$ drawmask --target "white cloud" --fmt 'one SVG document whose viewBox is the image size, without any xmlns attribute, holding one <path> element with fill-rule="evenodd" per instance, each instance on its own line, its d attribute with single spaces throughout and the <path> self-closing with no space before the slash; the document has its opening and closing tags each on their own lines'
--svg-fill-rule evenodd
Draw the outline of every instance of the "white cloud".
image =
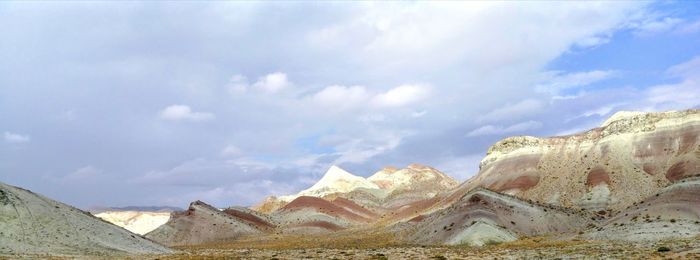
<svg viewBox="0 0 700 260">
<path fill-rule="evenodd" d="M 486 122 L 492 122 L 509 119 L 515 118 L 527 115 L 531 115 L 543 109 L 544 105 L 541 101 L 534 99 L 526 99 L 514 104 L 508 104 L 500 108 L 498 108 L 479 117 L 478 116 L 478 121 Z"/>
<path fill-rule="evenodd" d="M 9 143 L 25 143 L 30 141 L 31 140 L 30 136 L 16 133 L 9 132 L 5 131 L 7 132 L 4 132 L 4 140 Z"/>
<path fill-rule="evenodd" d="M 568 122 L 581 118 L 585 118 L 593 116 L 603 117 L 609 115 L 615 110 L 620 107 L 626 104 L 627 103 L 621 102 L 614 102 L 616 103 L 607 104 L 588 110 L 574 117 L 564 120 L 564 122 Z"/>
<path fill-rule="evenodd" d="M 672 76 L 689 78 L 692 79 L 700 79 L 700 56 L 696 56 L 690 60 L 680 64 L 672 66 L 667 72 Z"/>
<path fill-rule="evenodd" d="M 651 19 L 643 21 L 633 26 L 635 30 L 634 33 L 638 36 L 649 36 L 660 33 L 671 31 L 679 25 L 682 24 L 683 20 L 678 18 L 670 17 L 665 17 L 658 19 Z"/>
<path fill-rule="evenodd" d="M 362 5 L 354 16 L 325 26 L 307 34 L 307 41 L 317 48 L 347 51 L 347 58 L 367 62 L 381 62 L 381 69 L 414 68 L 416 72 L 426 69 L 435 70 L 457 64 L 472 68 L 475 73 L 491 70 L 507 64 L 539 64 L 555 57 L 573 45 L 587 47 L 599 45 L 609 41 L 615 28 L 623 27 L 628 20 L 642 18 L 639 14 L 647 3 L 618 2 L 610 4 L 588 3 L 532 3 L 524 5 L 514 5 L 502 2 L 468 2 L 441 2 L 379 3 Z"/>
<path fill-rule="evenodd" d="M 663 85 L 657 86 L 650 88 L 644 92 L 647 98 L 646 100 L 648 104 L 643 110 L 657 111 L 670 110 L 679 110 L 691 108 L 697 108 L 700 104 L 700 84 L 696 81 L 685 81 L 679 84 Z"/>
<path fill-rule="evenodd" d="M 595 46 L 606 42 L 644 3 L 559 2 L 514 4 L 499 2 L 415 2 L 360 3 L 345 5 L 318 5 L 311 9 L 286 6 L 255 5 L 253 12 L 241 12 L 241 4 L 230 7 L 237 12 L 221 12 L 221 4 L 208 5 L 191 14 L 179 10 L 130 8 L 119 11 L 90 8 L 108 18 L 99 24 L 87 23 L 80 19 L 49 19 L 60 26 L 45 26 L 45 19 L 15 19 L 19 17 L 54 17 L 42 15 L 41 9 L 24 8 L 25 15 L 5 16 L 11 24 L 27 25 L 7 35 L 19 45 L 37 41 L 32 35 L 50 35 L 46 28 L 69 28 L 73 36 L 97 39 L 131 47 L 127 50 L 109 50 L 103 54 L 93 41 L 64 41 L 66 37 L 35 46 L 37 57 L 50 57 L 58 45 L 65 47 L 61 59 L 27 59 L 18 54 L 0 62 L 9 66 L 8 80 L 23 86 L 36 85 L 26 73 L 38 73 L 68 87 L 77 80 L 101 89 L 66 88 L 66 93 L 36 104 L 2 103 L 18 113 L 11 120 L 42 120 L 32 116 L 31 111 L 48 111 L 46 105 L 74 104 L 84 124 L 63 124 L 65 137 L 54 140 L 57 145 L 79 138 L 101 143 L 106 150 L 124 153 L 127 160 L 158 153 L 149 160 L 135 160 L 125 168 L 118 163 L 106 171 L 124 178 L 152 171 L 151 177 L 163 177 L 143 185 L 110 185 L 113 191 L 134 190 L 142 194 L 127 192 L 123 201 L 139 202 L 154 189 L 164 190 L 163 197 L 179 198 L 204 186 L 213 194 L 235 202 L 236 194 L 222 194 L 217 187 L 249 193 L 269 187 L 243 188 L 230 183 L 242 183 L 234 176 L 256 168 L 238 163 L 247 153 L 265 155 L 265 162 L 276 165 L 306 157 L 319 158 L 306 166 L 327 164 L 338 158 L 366 172 L 381 162 L 419 159 L 428 164 L 436 165 L 446 158 L 456 158 L 483 151 L 484 143 L 468 147 L 452 142 L 470 130 L 489 123 L 509 130 L 514 123 L 530 120 L 560 121 L 565 115 L 552 115 L 539 100 L 547 101 L 532 90 L 544 68 L 566 53 L 587 54 L 580 46 Z M 163 106 L 150 111 L 150 119 L 173 101 L 193 106 L 166 113 L 168 120 L 196 121 L 215 119 L 213 113 L 222 120 L 180 133 L 169 145 L 161 145 L 160 130 L 133 113 L 157 103 Z M 298 137 L 330 132 L 348 138 L 328 149 L 309 149 L 298 143 Z M 94 153 L 89 146 L 76 146 L 74 152 L 54 159 L 55 163 L 73 166 L 76 160 L 104 161 L 105 153 Z M 312 89 L 332 84 L 344 86 L 317 96 L 319 103 L 351 105 L 346 114 L 327 114 L 327 107 L 314 107 Z M 125 17 L 162 20 L 157 34 L 121 22 Z M 429 100 L 407 89 L 389 90 L 400 83 L 432 83 Z M 192 158 L 206 154 L 215 157 L 171 169 L 157 169 L 173 163 L 173 158 Z M 38 93 L 34 87 L 3 89 L 9 97 L 30 97 Z M 186 43 L 169 46 L 167 51 L 153 51 L 152 41 L 163 37 Z M 70 60 L 75 54 L 99 52 L 104 59 L 81 59 L 66 66 L 50 62 Z M 120 91 L 133 109 L 124 110 L 107 94 Z M 490 112 L 494 122 L 471 122 L 475 112 Z M 224 146 L 230 143 L 245 149 L 241 155 L 229 157 Z M 103 66 L 102 60 L 120 59 L 135 56 L 129 63 Z M 55 12 L 67 17 L 86 12 L 67 6 L 65 12 Z M 248 177 L 253 183 L 265 180 L 259 175 L 273 170 L 267 168 Z M 235 103 L 216 91 L 237 94 Z M 182 26 L 177 22 L 183 17 L 195 22 L 190 26 Z M 98 120 L 107 110 L 115 120 Z M 587 109 L 578 108 L 560 112 L 575 114 Z M 134 140 L 135 147 L 123 146 L 123 140 Z M 408 137 L 396 131 L 410 130 L 416 135 Z M 45 65 L 46 70 L 31 71 L 37 64 Z M 111 33 L 115 23 L 119 24 L 120 33 Z M 173 151 L 172 146 L 194 148 Z M 200 26 L 213 23 L 222 25 L 214 27 Z M 206 94 L 192 95 L 194 89 Z M 202 131 L 212 135 L 202 139 Z M 46 125 L 31 121 L 28 125 Z M 98 134 L 84 135 L 85 131 Z"/>
<path fill-rule="evenodd" d="M 312 102 L 327 109 L 340 110 L 346 110 L 356 108 L 362 108 L 373 109 L 391 107 L 400 107 L 416 103 L 426 99 L 430 94 L 430 89 L 429 85 L 423 84 L 405 84 L 393 88 L 383 93 L 372 93 L 363 86 L 349 86 L 335 85 L 329 86 L 314 94 L 309 98 Z"/>
<path fill-rule="evenodd" d="M 700 106 L 700 55 L 690 60 L 681 64 L 675 65 L 666 72 L 670 75 L 681 79 L 680 83 L 672 84 L 667 84 L 650 87 L 644 91 L 645 99 L 643 105 L 648 110 L 672 110 L 694 108 Z"/>
<path fill-rule="evenodd" d="M 561 72 L 548 72 L 547 78 L 544 83 L 538 85 L 534 88 L 540 92 L 556 94 L 560 91 L 568 89 L 581 87 L 589 85 L 593 83 L 608 79 L 615 75 L 615 71 L 611 71 L 593 70 L 595 71 L 579 72 L 564 74 Z"/>
<path fill-rule="evenodd" d="M 221 155 L 223 156 L 230 157 L 236 157 L 242 155 L 243 153 L 241 149 L 233 145 L 228 145 L 221 151 Z"/>
<path fill-rule="evenodd" d="M 581 91 L 576 94 L 572 95 L 556 95 L 551 97 L 551 101 L 550 102 L 566 100 L 572 100 L 580 98 L 586 95 L 586 93 L 585 91 Z"/>
<path fill-rule="evenodd" d="M 495 135 L 517 133 L 524 132 L 524 131 L 537 129 L 541 127 L 543 123 L 536 121 L 526 121 L 506 127 L 490 125 L 483 126 L 479 128 L 473 130 L 469 132 L 466 136 L 471 137 L 489 135 Z"/>
<path fill-rule="evenodd" d="M 381 114 L 373 113 L 368 113 L 370 114 L 365 114 L 358 117 L 358 121 L 366 124 L 370 124 L 378 122 L 382 122 L 386 121 L 387 117 L 385 115 Z"/>
<path fill-rule="evenodd" d="M 340 156 L 332 164 L 357 163 L 359 164 L 364 163 L 369 159 L 378 155 L 385 153 L 394 149 L 401 143 L 402 137 L 396 136 L 390 136 L 384 143 L 375 143 L 370 145 L 370 142 L 366 142 L 361 139 L 355 139 L 343 145 L 348 147 L 343 147 L 342 152 L 340 152 Z"/>
<path fill-rule="evenodd" d="M 249 87 L 248 81 L 246 77 L 242 75 L 238 74 L 231 77 L 227 86 L 228 90 L 231 94 L 237 95 L 241 94 L 246 93 Z"/>
<path fill-rule="evenodd" d="M 158 170 L 150 171 L 143 175 L 132 179 L 131 182 L 139 184 L 154 184 L 187 185 L 215 185 L 217 181 L 224 182 L 231 181 L 230 177 L 235 176 L 235 172 L 240 172 L 239 166 L 234 163 L 230 163 L 223 161 L 198 158 L 193 160 L 187 161 L 180 164 L 173 168 L 166 170 Z"/>
<path fill-rule="evenodd" d="M 554 134 L 554 136 L 565 136 L 579 133 L 590 130 L 591 129 L 600 126 L 600 124 L 596 123 L 586 123 L 575 127 L 562 130 L 559 131 Z"/>
<path fill-rule="evenodd" d="M 334 160 L 332 164 L 355 163 L 364 163 L 371 158 L 391 151 L 397 147 L 401 143 L 403 139 L 410 135 L 406 132 L 400 132 L 396 133 L 392 132 L 380 132 L 372 131 L 361 138 L 348 138 L 343 140 L 342 137 L 334 141 L 339 142 L 333 147 L 339 157 Z M 329 142 L 328 140 L 324 140 L 325 143 Z"/>
<path fill-rule="evenodd" d="M 369 95 L 365 87 L 363 86 L 351 86 L 349 87 L 337 85 L 333 85 L 327 87 L 313 95 L 311 98 L 315 103 L 327 108 L 341 110 L 358 107 L 363 105 L 367 102 Z"/>
<path fill-rule="evenodd" d="M 159 112 L 160 118 L 164 120 L 177 121 L 206 121 L 214 119 L 215 117 L 212 113 L 204 112 L 193 112 L 189 106 L 183 105 L 172 105 L 165 108 Z"/>
<path fill-rule="evenodd" d="M 280 72 L 274 72 L 261 77 L 251 85 L 246 76 L 238 74 L 232 76 L 226 86 L 228 92 L 235 96 L 247 93 L 251 90 L 256 90 L 261 91 L 264 93 L 272 94 L 277 93 L 294 85 L 288 78 L 287 74 Z"/>
<path fill-rule="evenodd" d="M 677 26 L 676 30 L 674 30 L 674 33 L 681 34 L 688 34 L 695 33 L 699 31 L 700 31 L 700 20 L 697 20 L 697 21 L 685 23 L 681 25 Z"/>
<path fill-rule="evenodd" d="M 73 110 L 65 110 L 56 116 L 57 119 L 63 121 L 73 121 L 77 119 L 77 116 L 75 111 Z"/>
<path fill-rule="evenodd" d="M 286 74 L 279 72 L 275 72 L 262 77 L 256 82 L 253 85 L 253 87 L 260 89 L 268 93 L 276 93 L 282 90 L 291 86 L 292 84 L 288 79 Z"/>
<path fill-rule="evenodd" d="M 391 89 L 384 93 L 376 95 L 371 102 L 375 105 L 381 107 L 398 107 L 407 105 L 412 104 L 418 102 L 427 98 L 430 93 L 430 87 L 426 85 L 416 84 L 406 84 Z"/>
<path fill-rule="evenodd" d="M 452 157 L 441 161 L 435 165 L 436 168 L 454 178 L 459 181 L 464 181 L 478 173 L 480 161 L 484 158 L 484 153 L 479 153 L 456 157 Z"/>
<path fill-rule="evenodd" d="M 238 160 L 197 158 L 183 162 L 175 167 L 168 169 L 151 171 L 126 181 L 132 186 L 159 187 L 167 186 L 172 187 L 169 193 L 152 194 L 157 202 L 172 205 L 186 205 L 189 201 L 200 200 L 219 206 L 242 205 L 250 205 L 258 202 L 267 195 L 284 195 L 299 191 L 302 187 L 306 186 L 308 181 L 300 172 L 307 173 L 305 168 L 296 167 L 292 170 L 286 170 L 245 158 Z"/>
<path fill-rule="evenodd" d="M 103 175 L 103 170 L 100 169 L 90 165 L 87 165 L 87 166 L 80 168 L 64 177 L 64 181 L 86 181 L 93 180 Z"/>
<path fill-rule="evenodd" d="M 613 103 L 615 104 L 611 104 L 603 106 L 602 106 L 596 109 L 587 111 L 582 114 L 583 117 L 598 116 L 605 116 L 611 113 L 615 108 L 621 106 L 619 105 L 623 105 L 623 103 Z"/>
<path fill-rule="evenodd" d="M 417 118 L 425 116 L 427 114 L 427 110 L 424 110 L 420 111 L 416 111 L 411 114 L 412 117 Z"/>
</svg>

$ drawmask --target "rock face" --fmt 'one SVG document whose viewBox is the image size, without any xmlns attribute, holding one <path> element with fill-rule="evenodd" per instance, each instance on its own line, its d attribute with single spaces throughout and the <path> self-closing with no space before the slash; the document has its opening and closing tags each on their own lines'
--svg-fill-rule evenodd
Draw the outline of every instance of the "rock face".
<svg viewBox="0 0 700 260">
<path fill-rule="evenodd" d="M 417 164 L 412 164 L 403 169 L 399 169 L 391 167 L 384 168 L 368 178 L 353 175 L 335 166 L 331 167 L 321 180 L 311 187 L 295 195 L 283 196 L 279 198 L 269 197 L 262 203 L 252 208 L 256 211 L 270 215 L 274 222 L 279 224 L 277 232 L 286 233 L 314 233 L 331 232 L 370 225 L 375 226 L 384 226 L 407 220 L 424 213 L 437 203 L 447 194 L 459 184 L 447 175 L 433 168 Z"/>
<path fill-rule="evenodd" d="M 166 223 L 170 217 L 170 212 L 161 212 L 139 211 L 132 211 L 106 211 L 95 214 L 95 216 L 116 225 L 124 228 L 136 234 L 143 235 Z"/>
<path fill-rule="evenodd" d="M 386 192 L 374 183 L 362 177 L 354 175 L 333 164 L 320 180 L 311 187 L 296 194 L 277 197 L 272 196 L 267 198 L 262 202 L 251 208 L 262 213 L 270 213 L 282 207 L 297 198 L 302 196 L 319 197 L 336 197 L 343 194 L 363 194 L 359 197 L 368 196 L 370 201 L 375 201 L 386 196 Z"/>
<path fill-rule="evenodd" d="M 586 239 L 602 240 L 633 241 L 655 240 L 675 238 L 691 238 L 700 235 L 700 178 L 695 177 L 677 182 L 661 190 L 656 194 L 625 209 L 620 213 L 604 222 L 600 228 L 595 228 L 588 231 L 582 236 Z"/>
<path fill-rule="evenodd" d="M 85 255 L 156 254 L 173 252 L 167 248 L 95 217 L 88 213 L 23 189 L 0 183 L 0 255 L 13 254 Z"/>
<path fill-rule="evenodd" d="M 418 201 L 432 198 L 442 192 L 450 190 L 454 188 L 458 185 L 457 181 L 445 174 L 433 168 L 417 164 L 412 164 L 404 169 L 398 169 L 391 167 L 382 170 L 369 177 L 368 180 L 376 184 L 388 194 L 383 200 L 382 206 L 390 208 L 400 206 Z"/>
<path fill-rule="evenodd" d="M 432 200 L 440 194 L 455 188 L 458 184 L 453 178 L 433 168 L 417 164 L 412 164 L 403 170 L 391 167 L 384 168 L 368 178 L 356 176 L 336 166 L 332 166 L 320 181 L 311 187 L 297 194 L 279 197 L 268 197 L 260 204 L 253 207 L 254 210 L 264 213 L 271 213 L 287 204 L 297 197 L 304 196 L 323 198 L 330 200 L 337 198 L 348 199 L 377 213 L 388 212 L 396 213 L 396 210 L 410 204 L 419 204 L 424 205 L 426 200 Z"/>
<path fill-rule="evenodd" d="M 268 196 L 270 197 L 266 197 L 263 201 L 258 204 L 251 207 L 252 210 L 256 211 L 261 213 L 268 214 L 284 206 L 289 201 L 284 201 L 274 196 Z"/>
<path fill-rule="evenodd" d="M 169 246 L 200 244 L 211 242 L 233 240 L 243 236 L 255 234 L 261 234 L 267 232 L 274 226 L 265 219 L 267 217 L 259 216 L 248 209 L 235 208 L 231 208 L 224 210 L 220 210 L 200 201 L 194 201 L 186 211 L 177 212 L 173 212 L 168 222 L 149 233 L 145 235 L 148 238 Z"/>
<path fill-rule="evenodd" d="M 372 222 L 377 218 L 377 214 L 358 205 L 352 201 L 342 198 L 337 198 L 330 201 L 322 198 L 307 196 L 302 196 L 297 198 L 280 209 L 274 212 L 271 216 L 279 226 L 279 231 L 285 233 L 315 233 L 340 230 L 355 226 L 359 224 L 367 224 Z"/>
<path fill-rule="evenodd" d="M 403 169 L 399 169 L 392 167 L 387 167 L 377 172 L 368 178 L 367 179 L 377 185 L 382 189 L 390 191 L 416 189 L 416 186 L 433 186 L 432 190 L 445 189 L 451 189 L 459 184 L 451 177 L 431 167 L 418 164 L 412 164 Z"/>
<path fill-rule="evenodd" d="M 596 211 L 621 210 L 675 182 L 700 174 L 700 113 L 697 109 L 678 112 L 648 113 L 635 113 L 625 112 L 615 115 L 602 126 L 582 133 L 568 136 L 541 138 L 524 136 L 507 138 L 493 145 L 481 163 L 479 175 L 460 187 L 459 195 L 479 186 L 540 202 Z"/>
<path fill-rule="evenodd" d="M 411 229 L 409 237 L 411 241 L 423 244 L 447 244 L 451 245 L 462 244 L 477 246 L 493 243 L 498 243 L 516 240 L 522 236 L 536 236 L 554 233 L 567 233 L 581 229 L 592 223 L 590 215 L 586 213 L 558 207 L 537 204 L 524 201 L 515 197 L 479 188 L 466 194 L 450 206 L 425 216 L 421 216 L 411 221 L 418 223 Z"/>
</svg>

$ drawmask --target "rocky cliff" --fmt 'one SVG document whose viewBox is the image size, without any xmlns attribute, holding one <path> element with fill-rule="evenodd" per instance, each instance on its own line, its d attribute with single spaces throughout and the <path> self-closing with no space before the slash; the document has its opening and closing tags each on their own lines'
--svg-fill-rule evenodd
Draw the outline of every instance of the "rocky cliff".
<svg viewBox="0 0 700 260">
<path fill-rule="evenodd" d="M 478 186 L 540 202 L 602 212 L 620 210 L 644 198 L 677 181 L 700 174 L 700 110 L 688 110 L 679 112 L 643 113 L 624 112 L 614 115 L 600 127 L 574 135 L 545 138 L 522 136 L 507 138 L 495 144 L 488 150 L 487 155 L 481 162 L 479 175 L 460 187 L 459 193 L 463 194 Z"/>
</svg>

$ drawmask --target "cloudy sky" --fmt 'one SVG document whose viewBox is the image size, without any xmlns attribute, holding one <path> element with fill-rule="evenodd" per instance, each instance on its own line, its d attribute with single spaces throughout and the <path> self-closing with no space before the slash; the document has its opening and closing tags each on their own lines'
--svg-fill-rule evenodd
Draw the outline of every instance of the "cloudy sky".
<svg viewBox="0 0 700 260">
<path fill-rule="evenodd" d="M 700 5 L 688 2 L 618 2 L 592 2 L 487 3 L 425 2 L 378 3 L 296 3 L 292 2 L 184 3 L 38 3 L 2 2 L 0 10 L 0 180 L 80 207 L 142 205 L 169 205 L 183 207 L 196 198 L 220 206 L 255 204 L 266 196 L 294 193 L 314 183 L 334 163 L 357 175 L 366 176 L 387 165 L 402 166 L 415 162 L 433 166 L 463 181 L 475 174 L 488 146 L 500 139 L 512 135 L 552 136 L 573 133 L 596 126 L 618 110 L 658 111 L 697 108 L 700 104 Z"/>
</svg>

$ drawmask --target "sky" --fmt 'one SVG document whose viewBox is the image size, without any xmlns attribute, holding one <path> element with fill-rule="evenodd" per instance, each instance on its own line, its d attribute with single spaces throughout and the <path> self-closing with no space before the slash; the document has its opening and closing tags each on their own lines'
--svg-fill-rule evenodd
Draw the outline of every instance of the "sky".
<svg viewBox="0 0 700 260">
<path fill-rule="evenodd" d="M 0 2 L 0 180 L 79 207 L 164 205 L 186 207 L 190 201 L 201 200 L 217 206 L 252 205 L 271 195 L 293 194 L 314 184 L 331 165 L 337 165 L 359 176 L 368 176 L 386 166 L 404 167 L 411 163 L 429 164 L 462 182 L 475 175 L 488 147 L 502 138 L 518 135 L 545 136 L 573 134 L 597 126 L 618 110 L 655 111 L 680 110 L 700 107 L 700 6 L 690 1 L 616 2 L 286 2 Z"/>
</svg>

